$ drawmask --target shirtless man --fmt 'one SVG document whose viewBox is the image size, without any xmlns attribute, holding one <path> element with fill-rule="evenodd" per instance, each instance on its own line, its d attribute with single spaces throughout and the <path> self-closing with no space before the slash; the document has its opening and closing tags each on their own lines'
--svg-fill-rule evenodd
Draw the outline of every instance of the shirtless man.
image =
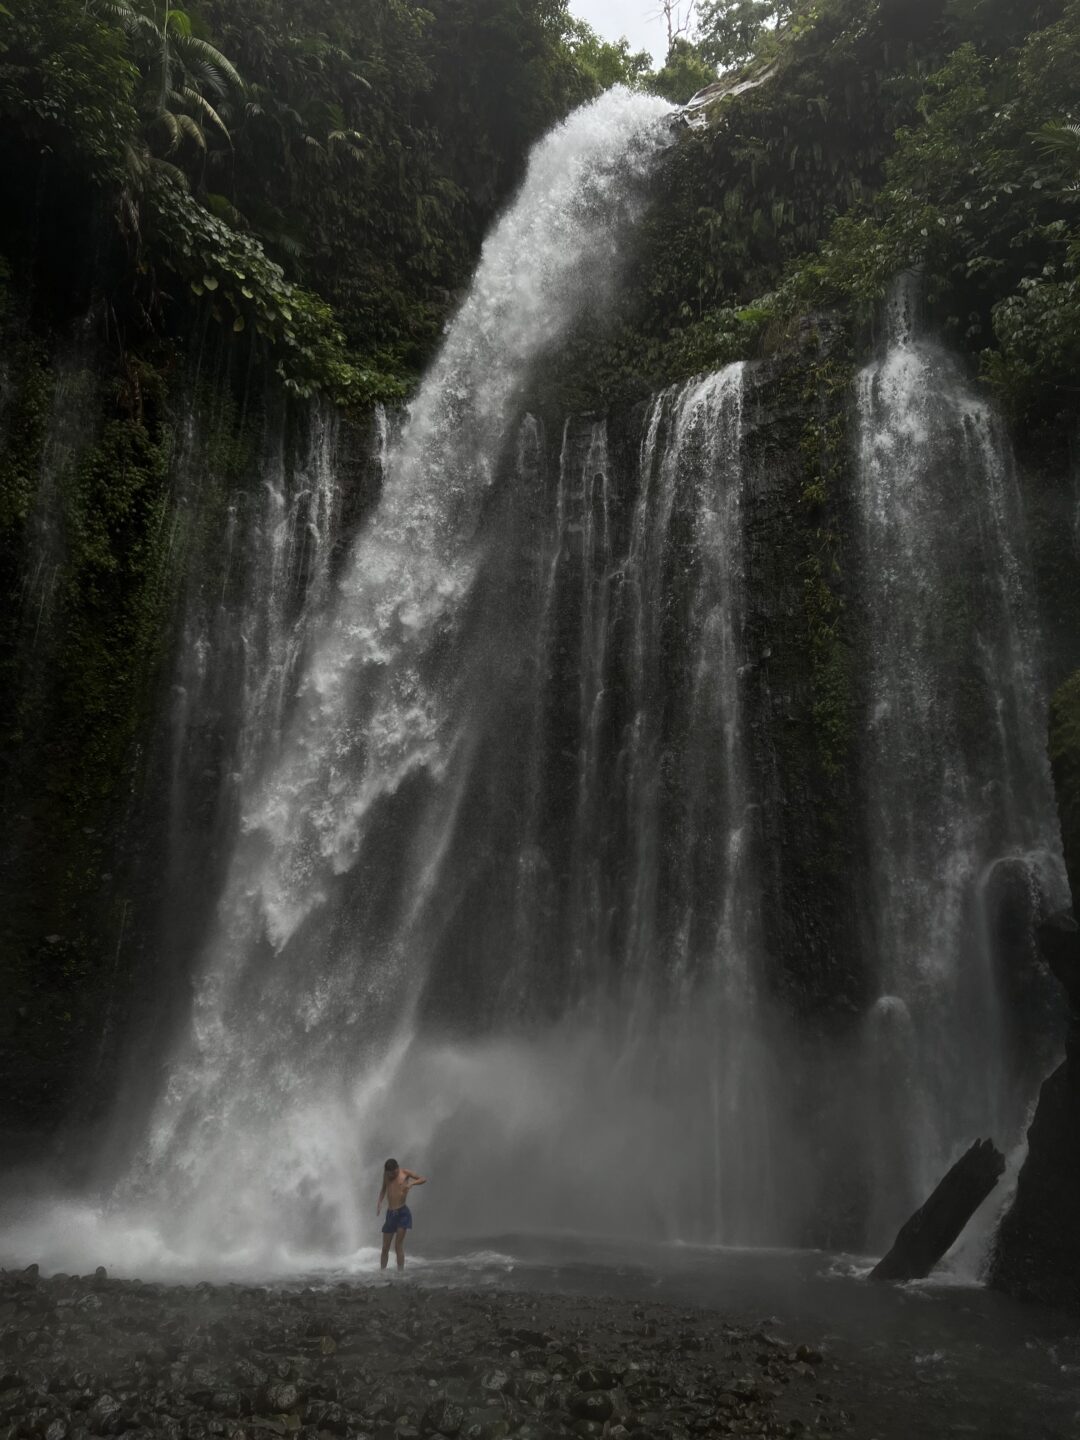
<svg viewBox="0 0 1080 1440">
<path fill-rule="evenodd" d="M 387 1269 L 390 1246 L 393 1240 L 398 1270 L 403 1270 L 405 1263 L 404 1247 L 406 1232 L 412 1228 L 412 1217 L 407 1202 L 408 1191 L 427 1182 L 425 1178 L 399 1165 L 397 1159 L 388 1159 L 385 1163 L 382 1185 L 379 1192 L 376 1214 L 380 1214 L 385 1197 L 388 1209 L 382 1231 L 381 1269 Z"/>
</svg>

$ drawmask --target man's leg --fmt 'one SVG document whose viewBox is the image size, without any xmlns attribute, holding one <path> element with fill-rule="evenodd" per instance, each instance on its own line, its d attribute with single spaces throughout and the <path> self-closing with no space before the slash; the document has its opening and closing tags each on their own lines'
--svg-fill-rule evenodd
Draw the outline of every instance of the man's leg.
<svg viewBox="0 0 1080 1440">
<path fill-rule="evenodd" d="M 394 1237 L 392 1233 L 383 1233 L 382 1238 L 382 1250 L 381 1255 L 380 1268 L 384 1270 L 387 1268 L 390 1249 L 391 1244 Z"/>
<path fill-rule="evenodd" d="M 405 1264 L 405 1255 L 404 1250 L 406 1234 L 406 1229 L 400 1229 L 396 1232 L 395 1241 L 395 1247 L 397 1263 L 397 1268 L 403 1271 Z"/>
</svg>

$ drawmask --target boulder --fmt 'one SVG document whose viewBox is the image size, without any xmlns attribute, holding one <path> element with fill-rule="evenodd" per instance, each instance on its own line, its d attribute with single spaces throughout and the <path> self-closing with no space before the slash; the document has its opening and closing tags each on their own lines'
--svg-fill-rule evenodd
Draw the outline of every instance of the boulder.
<svg viewBox="0 0 1080 1440">
<path fill-rule="evenodd" d="M 1080 927 L 1071 914 L 1057 914 L 1038 928 L 1038 943 L 1047 964 L 1065 992 L 1071 1010 L 1065 1060 L 1043 1084 L 1028 1135 L 1028 1153 L 1019 1175 L 1015 1197 L 999 1228 L 991 1261 L 989 1284 L 1014 1296 L 1080 1311 Z M 1055 696 L 1051 709 L 1050 750 L 1067 867 L 1074 900 L 1080 893 L 1080 671 Z"/>
</svg>

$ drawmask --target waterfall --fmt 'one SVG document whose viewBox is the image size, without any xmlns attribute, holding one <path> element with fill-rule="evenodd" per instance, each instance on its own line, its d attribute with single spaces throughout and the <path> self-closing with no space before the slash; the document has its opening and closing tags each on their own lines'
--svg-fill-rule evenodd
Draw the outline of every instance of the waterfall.
<svg viewBox="0 0 1080 1440">
<path fill-rule="evenodd" d="M 213 419 L 189 420 L 175 442 L 173 536 L 187 576 L 166 741 L 168 816 L 157 967 L 183 995 L 182 1022 L 164 1038 L 175 1000 L 130 1066 L 137 1082 L 116 1107 L 124 1153 L 102 1222 L 54 1218 L 34 1251 L 68 1266 L 88 1254 L 126 1267 L 271 1272 L 370 1261 L 374 1194 L 386 1154 L 430 1172 L 422 1233 L 464 1236 L 551 1229 L 710 1244 L 803 1243 L 824 1234 L 881 1240 L 924 1196 L 959 1147 L 984 1133 L 1012 1145 L 1037 1076 L 1016 993 L 1030 984 L 1033 921 L 1064 897 L 1059 838 L 1044 746 L 1045 700 L 1021 498 L 1004 429 L 950 356 L 920 333 L 909 288 L 891 304 L 888 348 L 857 380 L 857 446 L 845 579 L 866 724 L 851 788 L 864 801 L 864 829 L 828 903 L 866 917 L 861 957 L 834 926 L 808 938 L 805 997 L 827 1003 L 828 966 L 847 967 L 842 998 L 872 993 L 864 1016 L 806 1014 L 781 998 L 815 920 L 812 866 L 792 882 L 811 823 L 781 834 L 775 810 L 818 803 L 817 783 L 790 755 L 814 750 L 813 683 L 801 661 L 804 534 L 760 562 L 800 503 L 800 469 L 783 465 L 761 419 L 770 369 L 740 364 L 665 389 L 630 413 L 551 416 L 528 409 L 561 338 L 609 301 L 652 165 L 671 137 L 663 102 L 615 90 L 573 116 L 536 147 L 521 192 L 488 238 L 474 282 L 411 406 L 393 422 L 379 414 L 370 487 L 349 470 L 341 422 L 319 407 L 270 417 L 243 473 L 217 471 Z M 767 954 L 768 924 L 784 917 L 783 955 Z M 773 644 L 784 703 L 766 703 Z"/>
<path fill-rule="evenodd" d="M 173 685 L 170 751 L 171 792 L 170 811 L 174 828 L 184 830 L 191 796 L 200 792 L 199 771 L 211 766 L 219 801 L 236 791 L 230 777 L 255 774 L 280 742 L 289 697 L 314 624 L 328 600 L 331 553 L 340 533 L 341 505 L 336 416 L 316 405 L 293 444 L 284 414 L 268 415 L 247 481 L 231 487 L 214 470 L 208 433 L 190 415 L 179 436 L 173 466 L 177 506 L 192 545 L 198 537 L 210 563 L 195 555 L 184 601 L 178 666 Z M 209 749 L 201 740 L 209 720 L 217 732 Z M 204 531 L 219 524 L 216 544 Z"/>
<path fill-rule="evenodd" d="M 987 906 L 1001 867 L 1017 871 L 1035 893 L 1031 908 L 1064 903 L 1060 842 L 1045 747 L 1046 705 L 1021 502 L 1007 437 L 988 403 L 974 394 L 956 361 L 921 333 L 913 281 L 904 283 L 889 304 L 888 352 L 858 378 L 858 490 L 869 717 L 865 743 L 869 908 L 874 920 L 868 944 L 880 997 L 866 1018 L 868 1133 L 881 1137 L 871 1162 L 875 1201 L 871 1232 L 880 1239 L 930 1192 L 959 1147 L 988 1132 L 1002 1145 L 1014 1144 L 1029 1095 L 1010 1072 L 1009 1020 L 1001 1001 L 1009 979 L 996 952 Z"/>
<path fill-rule="evenodd" d="M 244 778 L 257 773 L 279 744 L 298 669 L 306 655 L 315 621 L 328 601 L 333 550 L 340 538 L 342 505 L 337 418 L 327 409 L 315 405 L 297 423 L 279 406 L 269 406 L 260 428 L 261 439 L 241 478 L 228 480 L 215 457 L 216 441 L 236 422 L 188 403 L 172 457 L 173 563 L 184 577 L 164 765 L 168 779 L 167 897 L 159 949 L 174 954 L 185 969 L 206 917 L 205 891 L 220 882 L 214 871 L 220 850 L 232 844 Z M 187 892 L 194 888 L 200 898 L 194 904 Z"/>
<path fill-rule="evenodd" d="M 516 450 L 519 478 L 537 479 L 549 496 L 545 512 L 527 517 L 527 538 L 475 621 L 488 635 L 501 626 L 513 651 L 529 658 L 523 674 L 511 675 L 477 745 L 485 760 L 465 794 L 441 884 L 451 943 L 440 947 L 425 1006 L 428 1022 L 392 1060 L 377 1093 L 364 1095 L 358 1126 L 363 1135 L 403 1136 L 447 1182 L 437 1221 L 454 1233 L 560 1228 L 683 1240 L 749 1242 L 773 1239 L 788 1214 L 776 1198 L 773 1152 L 783 1130 L 784 1097 L 775 1068 L 767 999 L 761 992 L 753 786 L 744 735 L 742 622 L 743 365 L 658 395 L 642 419 L 639 447 L 615 446 L 604 419 L 567 421 L 546 476 L 542 427 L 531 417 L 522 422 Z M 446 1013 L 465 992 L 485 1023 L 447 1034 Z M 480 1197 L 468 1185 L 469 1165 L 497 1177 Z M 670 1166 L 686 1180 L 673 1193 Z"/>
<path fill-rule="evenodd" d="M 172 1070 L 141 1171 L 115 1202 L 160 1233 L 171 1256 L 290 1266 L 345 1255 L 364 1238 L 365 1183 L 387 1149 L 423 1156 L 440 1184 L 435 1224 L 454 1233 L 559 1227 L 696 1240 L 771 1241 L 788 1214 L 775 1195 L 773 1147 L 782 1137 L 784 1107 L 760 973 L 753 784 L 748 768 L 742 695 L 743 365 L 660 394 L 644 416 L 637 454 L 615 460 L 604 420 L 570 420 L 551 461 L 542 424 L 527 415 L 507 447 L 505 503 L 486 516 L 488 538 L 454 650 L 466 673 L 455 716 L 470 727 L 467 764 L 446 768 L 400 805 L 379 837 L 396 848 L 341 871 L 340 911 L 368 943 L 425 945 L 409 958 L 416 994 L 374 986 L 369 966 L 387 955 L 346 948 L 329 960 L 295 939 L 276 957 L 266 937 L 238 962 L 215 936 L 196 1000 L 195 1031 Z M 421 925 L 413 905 L 393 908 L 381 932 L 372 919 L 403 853 L 428 905 Z M 222 902 L 223 924 L 248 923 L 253 867 L 248 859 L 238 901 L 235 876 Z M 465 992 L 484 1020 L 455 1035 L 446 1018 Z M 674 1206 L 665 1158 L 687 1168 L 687 1194 Z M 593 1158 L 568 1198 L 565 1179 L 580 1153 Z M 322 1015 L 312 985 L 331 987 L 336 1004 Z M 498 1176 L 480 1195 L 469 1181 L 479 1168 Z M 490 655 L 501 624 L 506 649 Z"/>
<path fill-rule="evenodd" d="M 489 237 L 472 287 L 388 454 L 382 498 L 357 539 L 306 647 L 288 720 L 277 738 L 279 677 L 292 675 L 288 640 L 273 623 L 277 579 L 293 561 L 263 540 L 261 585 L 247 610 L 259 681 L 245 684 L 245 732 L 259 739 L 241 753 L 240 832 L 195 986 L 190 1025 L 175 1049 L 148 1135 L 115 1204 L 143 1208 L 178 1253 L 209 1246 L 221 1258 L 257 1247 L 264 1260 L 276 1244 L 323 1255 L 356 1242 L 358 1166 L 373 1162 L 372 1116 L 392 1135 L 409 1131 L 403 1058 L 417 1039 L 419 1006 L 455 901 L 447 879 L 479 837 L 460 834 L 460 818 L 486 762 L 478 747 L 492 725 L 509 658 L 473 623 L 497 581 L 499 525 L 511 523 L 502 482 L 512 470 L 517 414 L 533 367 L 579 314 L 608 295 L 627 221 L 639 202 L 639 180 L 668 138 L 664 103 L 613 91 L 566 122 L 535 149 L 520 196 Z M 582 705 L 603 666 L 603 579 L 585 610 L 596 651 L 581 672 Z M 591 759 L 580 762 L 580 825 L 589 826 Z M 448 1092 L 433 1087 L 422 1101 L 430 1111 Z M 583 918 L 591 904 L 581 888 L 574 907 Z"/>
</svg>

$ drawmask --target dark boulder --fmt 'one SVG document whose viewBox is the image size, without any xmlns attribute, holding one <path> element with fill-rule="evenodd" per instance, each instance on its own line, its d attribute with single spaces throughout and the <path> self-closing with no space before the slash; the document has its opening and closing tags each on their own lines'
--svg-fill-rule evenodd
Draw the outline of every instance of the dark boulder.
<svg viewBox="0 0 1080 1440">
<path fill-rule="evenodd" d="M 1065 1060 L 1042 1086 L 1036 1112 L 1028 1133 L 1028 1154 L 1018 1178 L 1016 1196 L 999 1229 L 990 1270 L 990 1285 L 1012 1295 L 1080 1311 L 1080 928 L 1070 916 L 1056 916 L 1039 929 L 1039 941 L 1048 964 L 1066 991 L 1071 1006 L 1071 1025 Z"/>
<path fill-rule="evenodd" d="M 610 1418 L 613 1412 L 614 1406 L 611 1396 L 605 1390 L 591 1390 L 577 1393 L 570 1398 L 570 1411 L 578 1419 L 598 1422 L 602 1424 Z"/>
<path fill-rule="evenodd" d="M 1063 912 L 1054 916 L 1038 927 L 1037 938 L 1042 953 L 1051 971 L 1065 991 L 1073 1017 L 1080 1017 L 1080 928 L 1071 913 Z"/>
<path fill-rule="evenodd" d="M 90 1431 L 98 1435 L 117 1434 L 122 1427 L 122 1406 L 116 1398 L 106 1393 L 99 1396 L 90 1407 L 87 1413 L 87 1424 Z"/>
<path fill-rule="evenodd" d="M 1028 1153 L 1019 1175 L 1015 1198 L 998 1231 L 988 1279 L 993 1287 L 1015 1296 L 1080 1311 L 1080 929 L 1072 915 L 1058 914 L 1038 928 L 1038 943 L 1048 966 L 1064 990 L 1071 1010 L 1065 1060 L 1042 1086 L 1036 1112 L 1028 1132 Z M 1051 710 L 1050 749 L 1067 866 L 1074 899 L 1080 892 L 1080 671 L 1055 696 Z"/>
</svg>

